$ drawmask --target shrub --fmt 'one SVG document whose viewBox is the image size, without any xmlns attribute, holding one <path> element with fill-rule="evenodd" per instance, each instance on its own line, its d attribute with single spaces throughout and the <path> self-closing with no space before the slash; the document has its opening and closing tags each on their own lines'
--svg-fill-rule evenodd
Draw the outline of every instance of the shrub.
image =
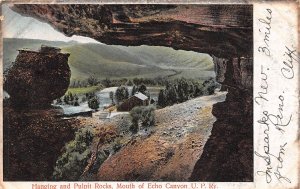
<svg viewBox="0 0 300 189">
<path fill-rule="evenodd" d="M 167 100 L 165 92 L 165 90 L 160 90 L 158 97 L 158 105 L 161 107 L 165 107 L 167 104 Z"/>
<path fill-rule="evenodd" d="M 89 100 L 96 96 L 94 92 L 88 92 L 90 93 L 86 93 L 85 95 L 87 99 L 88 100 Z"/>
<path fill-rule="evenodd" d="M 98 98 L 99 97 L 94 96 L 96 97 L 94 97 L 90 99 L 89 99 L 88 103 L 88 107 L 92 109 L 97 110 L 99 108 L 100 102 Z"/>
<path fill-rule="evenodd" d="M 87 101 L 87 100 L 86 96 L 83 96 L 81 100 L 82 103 Z"/>
<path fill-rule="evenodd" d="M 147 127 L 154 126 L 155 122 L 155 115 L 154 110 L 155 112 L 155 107 L 152 105 L 148 105 L 150 106 L 139 106 L 134 108 L 130 111 L 130 115 L 132 119 L 132 124 L 130 128 L 130 130 L 134 133 L 138 132 L 139 128 L 139 124 L 140 124 L 144 127 Z"/>
<path fill-rule="evenodd" d="M 76 99 L 73 105 L 75 106 L 79 106 L 79 103 L 77 99 Z"/>
<path fill-rule="evenodd" d="M 146 85 L 143 84 L 138 87 L 138 91 L 146 95 L 147 88 Z"/>
<path fill-rule="evenodd" d="M 115 96 L 118 103 L 128 98 L 129 96 L 128 88 L 124 86 L 119 86 L 121 87 L 118 87 L 115 93 Z"/>
<path fill-rule="evenodd" d="M 56 104 L 62 104 L 62 100 L 63 99 L 59 98 L 56 100 Z"/>
<path fill-rule="evenodd" d="M 210 95 L 214 94 L 215 89 L 221 86 L 212 78 L 205 80 L 202 84 L 197 81 L 193 80 L 189 80 L 182 78 L 178 79 L 173 82 L 166 82 L 165 90 L 161 90 L 159 93 L 158 98 L 158 103 L 159 107 L 164 107 L 168 105 L 172 105 L 179 102 L 184 102 L 192 98 L 201 96 L 206 95 Z"/>
<path fill-rule="evenodd" d="M 166 94 L 167 100 L 167 104 L 170 105 L 171 105 L 178 102 L 178 94 L 176 90 L 176 87 L 174 85 L 170 85 L 167 89 Z"/>
<path fill-rule="evenodd" d="M 82 128 L 78 130 L 75 134 L 75 139 L 67 144 L 65 147 L 65 151 L 58 159 L 55 166 L 53 176 L 54 180 L 68 180 L 73 181 L 78 180 L 84 169 L 91 154 L 90 146 L 91 146 L 94 136 L 93 128 L 91 126 L 87 126 L 89 127 Z"/>
<path fill-rule="evenodd" d="M 69 96 L 67 95 L 65 95 L 63 99 L 63 100 L 65 104 L 69 104 Z"/>
<path fill-rule="evenodd" d="M 138 88 L 134 85 L 131 92 L 131 96 L 134 96 L 137 91 L 138 93 Z"/>
<path fill-rule="evenodd" d="M 114 92 L 112 91 L 110 91 L 109 96 L 112 102 L 113 105 L 114 103 Z"/>
<path fill-rule="evenodd" d="M 92 76 L 91 74 L 87 80 L 87 82 L 90 86 L 94 86 L 98 84 L 98 80 L 95 75 L 94 73 Z"/>
<path fill-rule="evenodd" d="M 204 81 L 202 85 L 203 85 L 203 94 L 206 95 L 210 95 L 214 94 L 215 89 L 219 86 L 218 85 L 214 80 L 215 79 L 210 78 L 212 79 L 206 80 Z"/>
</svg>

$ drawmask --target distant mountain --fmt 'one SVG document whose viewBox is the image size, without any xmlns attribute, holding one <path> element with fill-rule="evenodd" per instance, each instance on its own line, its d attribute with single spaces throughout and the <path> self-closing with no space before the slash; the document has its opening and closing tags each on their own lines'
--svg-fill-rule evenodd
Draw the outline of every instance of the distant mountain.
<svg viewBox="0 0 300 189">
<path fill-rule="evenodd" d="M 84 43 L 72 42 L 50 41 L 31 39 L 5 38 L 3 50 L 4 54 L 4 69 L 7 69 L 14 60 L 18 53 L 17 50 L 23 48 L 27 48 L 35 50 L 39 49 L 42 44 L 52 46 L 61 47 L 62 51 L 70 53 L 69 63 L 72 75 L 71 79 L 82 80 L 87 78 L 94 73 L 99 79 L 108 78 L 129 78 L 140 77 L 151 78 L 161 76 L 175 75 L 174 77 L 201 78 L 214 77 L 212 58 L 206 54 L 196 53 L 191 51 L 175 50 L 167 47 L 149 46 L 127 47 L 123 46 L 107 45 L 99 43 Z"/>
</svg>

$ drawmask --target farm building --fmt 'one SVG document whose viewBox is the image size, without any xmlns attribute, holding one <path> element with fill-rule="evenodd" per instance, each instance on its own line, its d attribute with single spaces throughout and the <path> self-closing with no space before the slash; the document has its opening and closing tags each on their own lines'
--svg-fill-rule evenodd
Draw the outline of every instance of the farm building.
<svg viewBox="0 0 300 189">
<path fill-rule="evenodd" d="M 118 111 L 129 111 L 135 107 L 138 106 L 145 106 L 149 105 L 149 98 L 145 95 L 139 92 L 137 93 L 123 102 L 123 103 L 118 106 Z"/>
</svg>

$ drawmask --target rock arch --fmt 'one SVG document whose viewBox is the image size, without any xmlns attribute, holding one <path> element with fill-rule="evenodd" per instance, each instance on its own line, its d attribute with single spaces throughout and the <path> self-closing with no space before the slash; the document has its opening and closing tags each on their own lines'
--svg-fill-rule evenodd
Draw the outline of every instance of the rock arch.
<svg viewBox="0 0 300 189">
<path fill-rule="evenodd" d="M 90 37 L 107 44 L 131 46 L 141 45 L 166 46 L 176 49 L 189 50 L 213 55 L 218 80 L 228 91 L 226 101 L 214 105 L 213 112 L 217 120 L 214 124 L 212 133 L 204 148 L 203 154 L 196 164 L 190 179 L 208 181 L 253 181 L 253 104 L 252 100 L 253 56 L 252 5 L 81 5 L 34 5 L 15 4 L 12 8 L 19 13 L 36 18 L 42 21 L 47 22 L 67 36 L 78 35 Z"/>
</svg>

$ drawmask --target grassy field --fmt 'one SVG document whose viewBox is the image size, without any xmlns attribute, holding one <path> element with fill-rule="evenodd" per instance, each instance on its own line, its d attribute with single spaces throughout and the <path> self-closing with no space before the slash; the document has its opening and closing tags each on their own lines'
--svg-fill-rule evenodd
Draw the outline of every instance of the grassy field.
<svg viewBox="0 0 300 189">
<path fill-rule="evenodd" d="M 69 91 L 70 92 L 73 94 L 79 94 L 77 95 L 93 92 L 95 92 L 102 89 L 101 87 L 97 86 L 90 86 L 90 87 L 74 88 L 68 88 L 67 93 L 66 91 L 66 95 Z"/>
</svg>

